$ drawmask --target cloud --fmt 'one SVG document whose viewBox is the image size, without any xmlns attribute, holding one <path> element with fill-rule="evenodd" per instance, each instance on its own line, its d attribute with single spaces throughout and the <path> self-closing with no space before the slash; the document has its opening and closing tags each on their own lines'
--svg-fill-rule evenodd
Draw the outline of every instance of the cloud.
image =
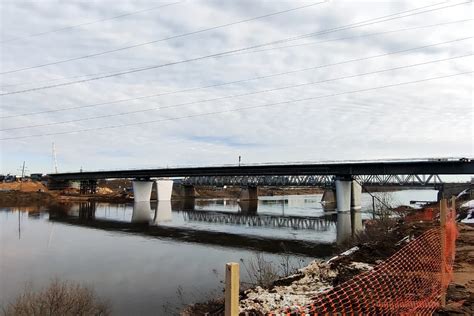
<svg viewBox="0 0 474 316">
<path fill-rule="evenodd" d="M 69 134 L 1 141 L 1 173 L 14 173 L 24 159 L 32 172 L 48 172 L 51 168 L 51 142 L 56 142 L 60 170 L 92 169 L 233 163 L 240 154 L 246 162 L 423 157 L 432 156 L 470 156 L 474 155 L 473 140 L 472 74 L 371 91 L 205 116 L 201 114 L 339 93 L 457 73 L 471 70 L 472 57 L 458 59 L 337 81 L 132 114 L 51 126 L 0 132 L 0 138 L 49 133 L 76 132 Z M 200 87 L 344 61 L 471 36 L 472 21 L 435 27 L 286 48 L 247 53 L 180 64 L 137 73 L 50 89 L 0 97 L 2 116 L 72 107 Z M 121 70 L 178 61 L 324 30 L 435 3 L 430 1 L 377 1 L 332 1 L 280 15 L 96 57 L 9 74 L 0 75 L 2 92 L 45 85 L 40 81 Z M 2 71 L 27 67 L 149 41 L 231 22 L 311 3 L 307 1 L 223 1 L 197 0 L 179 4 L 122 18 L 2 44 L 1 59 Z M 465 40 L 408 52 L 263 79 L 139 100 L 38 115 L 1 119 L 2 128 L 57 122 L 218 98 L 337 77 L 347 76 L 460 55 L 472 52 L 472 40 Z M 2 40 L 108 17 L 157 5 L 154 1 L 91 2 L 75 1 L 61 2 L 11 1 L 2 4 Z M 472 18 L 470 4 L 308 38 L 279 45 L 315 42 Z M 168 121 L 84 132 L 79 130 L 164 119 Z M 58 80 L 47 83 L 61 83 L 69 80 Z M 19 86 L 6 85 L 32 83 Z"/>
</svg>

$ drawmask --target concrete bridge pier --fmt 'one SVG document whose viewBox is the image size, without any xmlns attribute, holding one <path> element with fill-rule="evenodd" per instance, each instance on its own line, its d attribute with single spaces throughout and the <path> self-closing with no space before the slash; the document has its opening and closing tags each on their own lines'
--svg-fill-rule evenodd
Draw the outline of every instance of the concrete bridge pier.
<svg viewBox="0 0 474 316">
<path fill-rule="evenodd" d="M 97 191 L 97 180 L 84 180 L 80 181 L 80 194 L 95 194 Z"/>
<path fill-rule="evenodd" d="M 331 211 L 335 210 L 337 206 L 336 201 L 336 193 L 334 189 L 325 189 L 325 190 L 321 199 L 321 202 L 325 211 Z"/>
<path fill-rule="evenodd" d="M 171 200 L 173 185 L 173 180 L 165 179 L 158 179 L 160 180 L 156 180 L 157 198 L 158 201 L 169 201 Z"/>
<path fill-rule="evenodd" d="M 258 206 L 258 200 L 241 200 L 243 201 L 239 201 L 238 204 L 240 208 L 241 213 L 247 215 L 255 215 L 257 214 Z"/>
<path fill-rule="evenodd" d="M 362 214 L 360 210 L 356 210 L 358 211 L 351 211 L 351 229 L 352 235 L 353 237 L 360 232 L 363 231 L 362 216 L 361 217 Z"/>
<path fill-rule="evenodd" d="M 133 192 L 134 196 L 134 201 L 137 202 L 150 201 L 153 182 L 153 181 L 146 179 L 144 180 L 138 179 L 132 181 Z"/>
<path fill-rule="evenodd" d="M 336 179 L 335 183 L 336 191 L 336 195 L 337 211 L 340 212 L 346 212 L 351 210 L 351 199 L 352 183 L 352 179 L 344 177 L 345 178 L 340 178 Z"/>
<path fill-rule="evenodd" d="M 360 211 L 361 209 L 361 202 L 362 188 L 360 184 L 357 181 L 353 180 L 352 179 L 351 194 L 351 211 Z"/>
<path fill-rule="evenodd" d="M 351 225 L 351 214 L 349 211 L 341 212 L 338 211 L 337 216 L 337 223 L 336 240 L 336 244 L 340 244 L 346 241 L 351 238 L 352 234 Z"/>
<path fill-rule="evenodd" d="M 196 199 L 194 198 L 184 198 L 182 201 L 182 209 L 186 211 L 194 211 L 195 209 Z"/>
<path fill-rule="evenodd" d="M 194 185 L 183 185 L 183 194 L 185 199 L 194 199 L 196 196 L 196 191 Z"/>
<path fill-rule="evenodd" d="M 351 227 L 352 235 L 354 236 L 358 233 L 363 230 L 361 211 L 362 207 L 361 206 L 362 186 L 356 181 L 352 179 L 351 196 Z"/>
<path fill-rule="evenodd" d="M 240 194 L 239 198 L 241 201 L 258 200 L 258 187 L 256 186 L 247 186 L 242 188 Z"/>
</svg>

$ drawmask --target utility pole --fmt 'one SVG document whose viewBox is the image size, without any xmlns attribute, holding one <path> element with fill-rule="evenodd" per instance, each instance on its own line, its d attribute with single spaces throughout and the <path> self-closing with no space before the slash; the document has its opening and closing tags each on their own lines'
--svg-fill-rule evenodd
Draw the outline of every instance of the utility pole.
<svg viewBox="0 0 474 316">
<path fill-rule="evenodd" d="M 241 157 L 239 154 L 239 157 L 238 162 L 239 160 L 238 165 L 240 168 L 241 162 Z"/>
<path fill-rule="evenodd" d="M 22 189 L 22 185 L 25 174 L 25 162 L 24 160 L 22 166 L 17 170 L 21 170 L 20 186 L 20 192 Z"/>
</svg>

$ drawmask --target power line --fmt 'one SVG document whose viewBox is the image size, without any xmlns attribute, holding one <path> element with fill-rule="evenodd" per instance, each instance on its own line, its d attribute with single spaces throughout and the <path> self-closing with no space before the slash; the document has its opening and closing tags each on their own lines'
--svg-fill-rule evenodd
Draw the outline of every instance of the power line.
<svg viewBox="0 0 474 316">
<path fill-rule="evenodd" d="M 473 1 L 469 1 L 444 7 L 413 13 L 399 17 L 394 17 L 380 21 L 362 24 L 361 23 L 368 21 L 380 20 L 382 17 L 371 19 L 361 22 L 354 23 L 344 26 L 322 31 L 276 41 L 233 50 L 223 52 L 199 57 L 165 64 L 157 65 L 141 68 L 136 68 L 117 73 L 80 80 L 47 86 L 15 91 L 11 92 L 1 93 L 0 96 L 15 94 L 40 90 L 70 85 L 80 83 L 108 78 L 122 75 L 170 66 L 184 63 L 194 61 L 217 57 L 224 57 L 230 54 L 279 43 L 296 40 L 310 36 L 323 35 L 329 33 L 351 28 L 369 25 L 386 21 L 405 17 L 437 10 L 468 3 Z M 398 15 L 401 13 L 390 14 L 389 16 Z M 407 11 L 419 10 L 419 8 Z M 405 13 L 406 11 L 401 12 Z"/>
<path fill-rule="evenodd" d="M 362 38 L 393 33 L 406 31 L 419 29 L 428 28 L 453 24 L 466 22 L 473 21 L 472 17 L 471 19 L 466 19 L 448 22 L 439 23 L 435 24 L 420 26 L 413 27 L 400 29 L 366 34 L 355 36 L 346 37 L 331 39 L 326 39 L 328 40 L 310 42 L 283 46 L 273 47 L 268 48 L 259 50 L 241 52 L 233 54 L 228 54 L 227 56 L 241 55 L 242 54 L 256 53 L 274 50 L 277 49 L 291 48 L 311 45 L 329 42 L 336 41 L 353 39 Z"/>
<path fill-rule="evenodd" d="M 363 89 L 349 91 L 338 93 L 330 94 L 314 97 L 290 100 L 253 106 L 244 107 L 218 111 L 195 114 L 185 116 L 137 122 L 131 123 L 97 127 L 93 128 L 81 129 L 69 131 L 38 134 L 0 138 L 0 141 L 8 140 L 23 139 L 28 138 L 70 134 L 108 129 L 140 125 L 185 119 L 199 117 L 209 116 L 226 113 L 235 112 L 252 109 L 268 107 L 313 100 L 339 96 L 344 95 L 365 92 L 400 86 L 447 78 L 474 73 L 474 71 L 467 71 L 469 72 L 464 72 L 441 76 L 427 78 L 411 81 Z"/>
<path fill-rule="evenodd" d="M 216 101 L 264 93 L 271 92 L 317 84 L 331 82 L 346 79 L 369 75 L 377 74 L 390 71 L 404 69 L 441 62 L 462 58 L 473 56 L 473 53 L 464 55 L 451 57 L 413 64 L 391 68 L 345 76 L 310 82 L 292 85 L 269 89 L 262 90 L 227 96 L 220 97 L 211 99 L 207 99 L 171 105 L 125 112 L 89 117 L 64 121 L 55 122 L 15 127 L 0 129 L 0 131 L 4 131 L 17 130 L 31 128 L 51 126 L 93 120 L 120 116 L 153 111 L 164 109 L 180 107 L 190 105 L 207 102 Z"/>
<path fill-rule="evenodd" d="M 170 3 L 162 5 L 152 7 L 140 10 L 129 12 L 115 16 L 82 23 L 59 28 L 47 31 L 40 32 L 38 33 L 34 33 L 27 35 L 10 39 L 0 41 L 1 44 L 25 39 L 35 37 L 42 36 L 44 35 L 72 29 L 97 23 L 121 18 L 158 9 L 177 4 L 184 2 L 179 0 L 178 2 Z"/>
<path fill-rule="evenodd" d="M 373 198 L 377 200 L 377 201 L 388 209 L 391 209 L 394 208 L 388 205 L 378 197 L 368 190 L 366 186 L 361 183 L 357 178 L 353 178 L 353 180 L 357 182 L 366 192 L 367 193 Z"/>
<path fill-rule="evenodd" d="M 308 5 L 305 5 L 268 14 L 237 21 L 199 30 L 171 36 L 155 40 L 137 44 L 121 47 L 116 49 L 108 50 L 91 54 L 76 57 L 38 65 L 2 72 L 0 74 L 8 74 L 47 66 L 60 64 L 73 61 L 95 57 L 107 54 L 126 50 L 134 48 L 157 43 L 169 40 L 174 39 L 185 37 L 213 30 L 248 22 L 269 17 L 286 13 L 310 7 L 328 2 L 323 0 L 322 2 L 312 3 Z"/>
<path fill-rule="evenodd" d="M 440 42 L 432 44 L 420 46 L 402 50 L 393 51 L 386 53 L 348 60 L 339 62 L 309 67 L 273 74 L 254 77 L 250 78 L 227 82 L 185 89 L 142 96 L 98 103 L 59 109 L 56 109 L 40 111 L 0 117 L 2 119 L 51 113 L 73 110 L 88 108 L 105 105 L 107 105 L 156 97 L 175 94 L 179 93 L 196 91 L 198 90 L 212 88 L 239 83 L 269 78 L 301 72 L 345 64 L 383 57 L 391 55 L 404 53 L 445 44 L 471 39 L 473 37 L 467 37 L 448 41 Z"/>
<path fill-rule="evenodd" d="M 361 35 L 329 39 L 320 41 L 316 41 L 298 44 L 274 47 L 258 50 L 241 52 L 233 54 L 229 54 L 226 56 L 232 56 L 236 55 L 257 53 L 274 50 L 281 49 L 298 47 L 324 43 L 336 41 L 353 39 L 362 38 L 381 35 L 407 31 L 448 25 L 466 22 L 473 21 L 474 19 L 462 19 L 464 20 L 459 20 L 434 24 L 405 28 L 381 32 L 371 33 Z M 4 85 L 0 86 L 0 88 L 12 87 L 17 86 L 33 84 L 50 82 L 62 80 L 66 80 L 79 78 L 84 77 L 107 74 L 115 73 L 117 70 L 111 71 L 104 72 L 85 75 L 78 75 L 70 77 L 64 77 L 45 80 L 33 82 L 27 82 L 12 84 Z"/>
<path fill-rule="evenodd" d="M 3 93 L 0 96 L 22 93 L 70 85 L 108 78 L 133 73 L 175 65 L 190 62 L 212 58 L 221 57 L 238 52 L 249 50 L 266 46 L 276 44 L 292 41 L 314 36 L 323 35 L 348 29 L 365 26 L 401 18 L 448 8 L 472 2 L 472 0 L 469 1 L 437 8 L 413 13 L 398 17 L 393 17 L 394 16 L 411 11 L 415 11 L 420 10 L 420 8 L 404 11 L 386 16 L 375 18 L 354 23 L 330 29 L 297 36 L 251 46 L 222 52 L 188 59 L 179 61 L 128 70 L 107 75 L 53 85 L 45 86 L 34 88 Z M 382 19 L 386 17 L 391 17 L 391 18 Z M 12 72 L 20 71 L 21 70 L 16 70 Z"/>
</svg>

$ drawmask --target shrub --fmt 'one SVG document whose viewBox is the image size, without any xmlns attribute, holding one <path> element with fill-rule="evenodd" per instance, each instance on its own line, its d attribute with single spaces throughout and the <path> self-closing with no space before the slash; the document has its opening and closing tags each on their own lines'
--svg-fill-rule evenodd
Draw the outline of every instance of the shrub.
<svg viewBox="0 0 474 316">
<path fill-rule="evenodd" d="M 101 316 L 110 314 L 108 304 L 97 298 L 93 290 L 73 282 L 55 280 L 47 287 L 38 292 L 33 292 L 30 287 L 26 287 L 24 292 L 17 297 L 16 301 L 8 305 L 3 311 L 6 316 L 48 315 L 53 316 L 84 315 L 92 315 Z"/>
</svg>

